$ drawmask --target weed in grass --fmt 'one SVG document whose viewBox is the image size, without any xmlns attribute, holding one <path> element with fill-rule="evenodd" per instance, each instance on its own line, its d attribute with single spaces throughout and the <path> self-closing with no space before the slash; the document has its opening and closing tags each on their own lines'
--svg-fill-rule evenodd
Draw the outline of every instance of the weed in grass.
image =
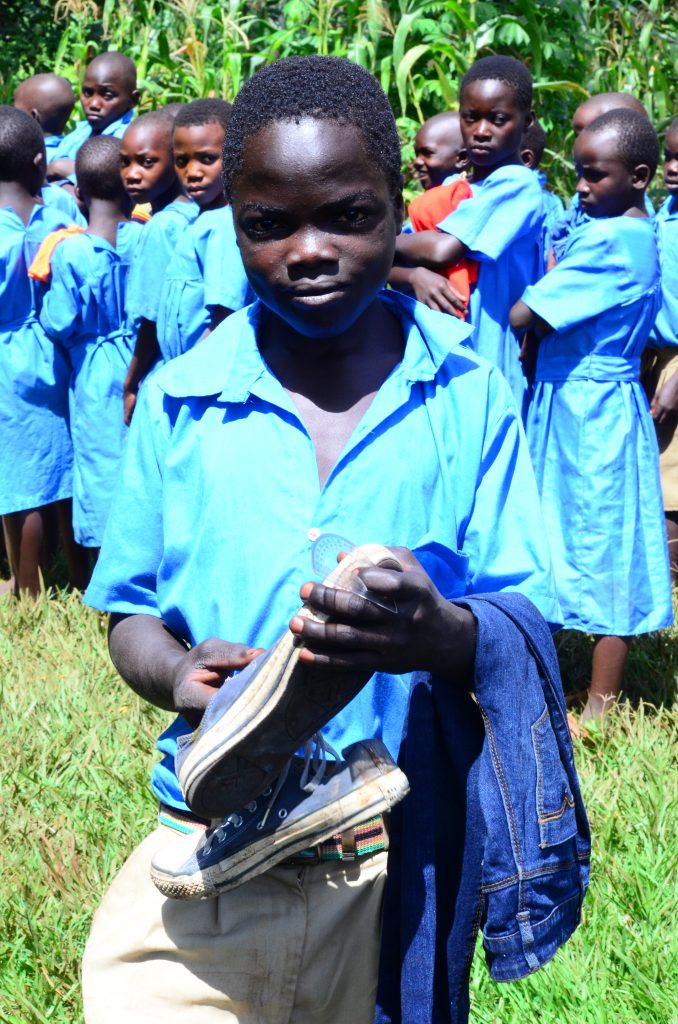
<svg viewBox="0 0 678 1024">
<path fill-rule="evenodd" d="M 154 825 L 155 806 L 147 784 L 155 739 L 169 716 L 143 703 L 118 679 L 107 656 L 104 618 L 81 605 L 79 595 L 50 590 L 34 604 L 0 598 L 0 920 L 0 1023 L 8 1024 L 77 1024 L 81 1019 L 79 963 L 93 913 L 106 886 L 131 849 Z M 591 726 L 591 740 L 576 742 L 577 761 L 593 830 L 592 882 L 585 904 L 583 926 L 547 967 L 523 982 L 498 986 L 490 981 L 479 953 L 472 972 L 472 1020 L 477 1024 L 618 1024 L 674 1024 L 678 953 L 674 924 L 677 910 L 674 838 L 678 801 L 675 716 L 668 703 L 675 692 L 678 655 L 675 631 L 638 641 L 628 670 L 636 706 L 625 702 L 600 726 Z M 568 682 L 578 689 L 589 640 L 571 636 L 561 653 Z M 640 697 L 664 706 L 653 708 Z"/>
</svg>

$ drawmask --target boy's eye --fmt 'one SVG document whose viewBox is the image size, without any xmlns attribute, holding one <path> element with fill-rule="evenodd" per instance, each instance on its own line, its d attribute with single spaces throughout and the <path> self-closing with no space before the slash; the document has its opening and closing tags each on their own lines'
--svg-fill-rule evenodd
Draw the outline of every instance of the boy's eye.
<svg viewBox="0 0 678 1024">
<path fill-rule="evenodd" d="M 180 155 L 175 156 L 175 166 L 179 168 L 184 168 L 187 163 L 187 157 Z"/>
<path fill-rule="evenodd" d="M 220 156 L 213 154 L 203 153 L 205 154 L 198 154 L 197 158 L 199 162 L 205 165 L 212 165 L 218 160 L 220 160 Z"/>
<path fill-rule="evenodd" d="M 143 166 L 147 168 L 149 168 L 153 166 L 157 161 L 153 158 L 147 157 L 142 162 Z"/>
<path fill-rule="evenodd" d="M 362 225 L 368 220 L 369 214 L 364 210 L 357 208 L 350 208 L 350 209 L 343 211 L 337 216 L 336 220 L 341 223 L 347 223 L 353 226 Z"/>
<path fill-rule="evenodd" d="M 281 226 L 279 220 L 272 216 L 254 215 L 244 219 L 243 223 L 243 227 L 246 232 L 252 236 L 262 236 L 269 235 Z"/>
</svg>

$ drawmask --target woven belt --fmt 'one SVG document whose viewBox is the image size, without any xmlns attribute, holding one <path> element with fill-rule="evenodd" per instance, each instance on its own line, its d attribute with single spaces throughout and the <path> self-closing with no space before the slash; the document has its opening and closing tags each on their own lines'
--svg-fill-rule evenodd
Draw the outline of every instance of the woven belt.
<svg viewBox="0 0 678 1024">
<path fill-rule="evenodd" d="M 338 860 L 349 862 L 355 859 L 388 849 L 388 832 L 384 816 L 380 814 L 369 819 L 359 825 L 332 836 L 322 842 L 299 852 L 283 861 L 284 865 L 303 866 Z M 211 823 L 189 812 L 182 811 L 161 803 L 159 807 L 158 818 L 159 823 L 183 834 L 189 834 L 207 830 Z"/>
</svg>

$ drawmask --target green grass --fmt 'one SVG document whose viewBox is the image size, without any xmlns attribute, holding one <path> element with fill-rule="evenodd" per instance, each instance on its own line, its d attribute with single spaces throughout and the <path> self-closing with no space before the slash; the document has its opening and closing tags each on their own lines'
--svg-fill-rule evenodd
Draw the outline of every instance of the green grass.
<svg viewBox="0 0 678 1024">
<path fill-rule="evenodd" d="M 81 1019 L 79 963 L 92 915 L 104 889 L 130 850 L 153 826 L 155 807 L 147 785 L 154 738 L 169 716 L 141 703 L 118 679 L 107 658 L 103 618 L 81 606 L 77 595 L 53 592 L 34 605 L 0 598 L 0 921 L 0 1021 L 4 1024 L 77 1024 Z M 479 949 L 472 975 L 473 1020 L 482 1024 L 675 1024 L 678 965 L 676 870 L 676 720 L 672 707 L 678 673 L 678 630 L 638 642 L 629 667 L 629 692 L 634 702 L 622 704 L 588 742 L 577 742 L 576 754 L 594 837 L 592 880 L 585 906 L 584 925 L 550 965 L 522 983 L 498 986 L 489 980 Z M 569 685 L 576 690 L 585 677 L 589 640 L 572 637 L 562 643 L 561 657 Z"/>
</svg>

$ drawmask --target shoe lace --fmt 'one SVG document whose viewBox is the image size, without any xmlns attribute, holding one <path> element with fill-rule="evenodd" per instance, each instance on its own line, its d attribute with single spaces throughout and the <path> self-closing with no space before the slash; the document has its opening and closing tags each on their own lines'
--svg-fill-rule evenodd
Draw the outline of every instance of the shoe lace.
<svg viewBox="0 0 678 1024">
<path fill-rule="evenodd" d="M 311 738 L 304 743 L 304 765 L 299 783 L 301 788 L 308 793 L 312 793 L 321 783 L 325 775 L 327 767 L 327 754 L 331 755 L 336 762 L 340 761 L 340 755 L 336 750 L 325 738 L 321 732 L 316 732 Z M 264 827 L 289 774 L 292 759 L 290 759 L 277 780 L 264 815 L 258 826 L 259 830 Z"/>
</svg>

